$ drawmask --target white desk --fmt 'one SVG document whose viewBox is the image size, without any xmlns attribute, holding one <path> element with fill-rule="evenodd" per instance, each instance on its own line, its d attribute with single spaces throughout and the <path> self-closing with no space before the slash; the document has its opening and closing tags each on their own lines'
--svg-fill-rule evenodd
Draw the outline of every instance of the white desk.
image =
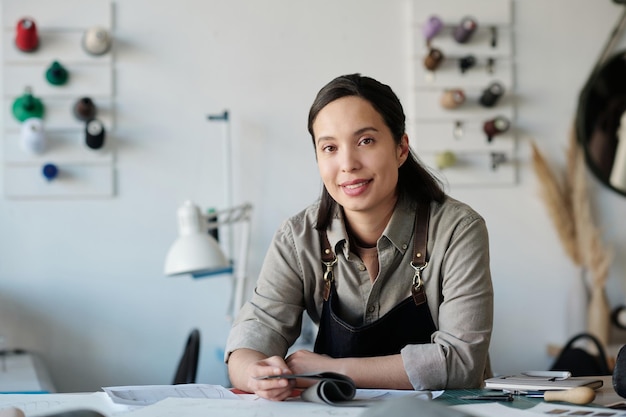
<svg viewBox="0 0 626 417">
<path fill-rule="evenodd" d="M 38 357 L 29 353 L 17 350 L 19 351 L 14 351 L 2 352 L 0 355 L 0 393 L 52 393 L 56 392 L 44 365 Z"/>
<path fill-rule="evenodd" d="M 626 402 L 626 400 L 618 395 L 613 387 L 612 380 L 612 376 L 602 376 L 603 384 L 602 388 L 598 389 L 596 392 L 596 398 L 593 403 L 596 404 L 606 406 L 620 402 Z"/>
<path fill-rule="evenodd" d="M 0 396 L 0 411 L 6 407 L 17 407 L 25 411 L 26 417 L 41 417 L 54 412 L 82 409 L 97 410 L 107 417 L 189 417 L 205 417 L 209 415 L 224 417 L 291 417 L 295 416 L 306 417 L 359 417 L 366 409 L 358 407 L 334 407 L 318 404 L 297 401 L 273 402 L 262 400 L 199 399 L 195 398 L 168 398 L 152 406 L 136 408 L 114 404 L 104 392 L 79 394 L 40 394 L 36 395 L 10 394 Z M 623 401 L 613 390 L 610 377 L 603 377 L 605 385 L 599 392 L 594 404 L 596 411 L 600 406 Z M 538 414 L 527 410 L 517 410 L 498 403 L 483 404 L 483 410 L 491 410 L 493 405 L 498 413 L 489 415 L 505 415 L 516 412 L 530 416 Z M 623 411 L 605 409 L 607 413 L 623 416 Z M 477 412 L 469 415 L 484 415 Z M 552 404 L 539 402 L 537 404 Z M 459 414 L 450 413 L 456 417 Z M 390 417 L 394 414 L 384 414 Z M 447 415 L 439 412 L 440 416 Z M 475 407 L 481 407 L 476 403 Z"/>
</svg>

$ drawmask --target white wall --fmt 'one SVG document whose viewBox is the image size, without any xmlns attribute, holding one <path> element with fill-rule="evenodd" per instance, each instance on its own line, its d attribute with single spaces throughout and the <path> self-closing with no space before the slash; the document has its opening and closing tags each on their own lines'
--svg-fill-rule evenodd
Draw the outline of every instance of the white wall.
<svg viewBox="0 0 626 417">
<path fill-rule="evenodd" d="M 409 1 L 340 0 L 294 1 L 215 0 L 209 1 L 122 0 L 115 2 L 117 134 L 117 196 L 111 200 L 0 200 L 0 332 L 11 345 L 38 351 L 45 360 L 59 391 L 94 390 L 106 385 L 170 383 L 189 328 L 196 326 L 202 331 L 200 382 L 227 384 L 220 353 L 228 331 L 226 313 L 230 287 L 227 278 L 193 281 L 186 278 L 165 278 L 162 272 L 164 255 L 177 232 L 175 210 L 188 197 L 207 207 L 224 207 L 221 125 L 206 122 L 206 114 L 231 110 L 233 150 L 237 158 L 234 167 L 234 202 L 250 201 L 255 205 L 250 266 L 252 276 L 260 267 L 265 249 L 280 221 L 315 199 L 320 187 L 306 125 L 307 110 L 317 90 L 334 76 L 357 71 L 388 82 L 405 102 L 410 99 Z M 491 235 L 492 271 L 496 295 L 496 317 L 491 354 L 495 372 L 546 368 L 551 360 L 545 353 L 546 344 L 563 342 L 567 337 L 566 291 L 578 273 L 565 256 L 538 194 L 538 185 L 529 164 L 527 138 L 534 138 L 553 160 L 562 161 L 578 93 L 622 9 L 608 0 L 514 0 L 520 170 L 518 186 L 502 188 L 449 189 L 452 195 L 473 205 L 486 218 Z M 610 284 L 611 305 L 624 304 L 626 226 L 622 220 L 626 201 L 591 181 L 594 206 L 616 254 Z"/>
</svg>

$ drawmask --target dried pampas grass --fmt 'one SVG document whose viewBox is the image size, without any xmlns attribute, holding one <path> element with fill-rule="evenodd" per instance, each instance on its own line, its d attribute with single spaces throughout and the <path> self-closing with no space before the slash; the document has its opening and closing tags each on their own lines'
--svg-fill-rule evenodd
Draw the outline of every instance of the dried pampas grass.
<svg viewBox="0 0 626 417">
<path fill-rule="evenodd" d="M 577 242 L 576 229 L 567 183 L 559 179 L 556 174 L 551 168 L 535 143 L 531 141 L 533 168 L 540 181 L 541 187 L 541 195 L 546 204 L 550 218 L 554 224 L 559 238 L 567 255 L 568 255 L 575 265 L 581 266 L 582 262 Z"/>
<path fill-rule="evenodd" d="M 609 272 L 612 255 L 611 250 L 603 243 L 600 230 L 593 219 L 587 184 L 586 169 L 584 155 L 576 139 L 575 132 L 571 130 L 566 157 L 566 167 L 564 175 L 559 175 L 551 168 L 535 143 L 531 143 L 532 151 L 532 165 L 541 185 L 541 194 L 565 251 L 575 265 L 588 269 L 591 280 L 585 284 L 596 288 L 604 288 Z"/>
</svg>

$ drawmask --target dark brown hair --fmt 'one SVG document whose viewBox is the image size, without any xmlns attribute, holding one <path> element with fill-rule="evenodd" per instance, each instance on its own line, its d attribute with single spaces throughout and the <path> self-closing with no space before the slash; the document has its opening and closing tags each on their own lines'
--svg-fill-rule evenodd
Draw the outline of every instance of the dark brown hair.
<svg viewBox="0 0 626 417">
<path fill-rule="evenodd" d="M 356 96 L 367 100 L 382 117 L 392 134 L 394 141 L 399 145 L 405 132 L 406 118 L 401 103 L 396 95 L 389 86 L 381 83 L 375 79 L 357 74 L 350 74 L 337 77 L 322 88 L 318 93 L 310 109 L 308 119 L 308 130 L 312 138 L 315 148 L 315 139 L 313 129 L 313 124 L 319 112 L 328 104 L 340 98 L 348 96 Z M 399 193 L 406 195 L 415 202 L 428 203 L 434 200 L 440 202 L 445 199 L 445 194 L 439 180 L 433 176 L 419 160 L 417 156 L 410 150 L 407 160 L 399 167 L 398 188 Z M 326 229 L 330 223 L 333 211 L 337 203 L 330 195 L 323 185 L 316 228 L 320 230 Z"/>
</svg>

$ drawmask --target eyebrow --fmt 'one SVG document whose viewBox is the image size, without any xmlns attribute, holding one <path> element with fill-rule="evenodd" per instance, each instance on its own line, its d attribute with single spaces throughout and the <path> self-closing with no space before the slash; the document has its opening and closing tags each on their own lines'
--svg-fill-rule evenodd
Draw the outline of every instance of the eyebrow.
<svg viewBox="0 0 626 417">
<path fill-rule="evenodd" d="M 378 132 L 379 132 L 379 130 L 372 126 L 369 126 L 359 129 L 353 133 L 353 136 L 358 136 L 369 131 Z M 317 137 L 316 143 L 327 140 L 331 140 L 334 138 L 331 136 L 323 136 L 318 138 Z"/>
</svg>

